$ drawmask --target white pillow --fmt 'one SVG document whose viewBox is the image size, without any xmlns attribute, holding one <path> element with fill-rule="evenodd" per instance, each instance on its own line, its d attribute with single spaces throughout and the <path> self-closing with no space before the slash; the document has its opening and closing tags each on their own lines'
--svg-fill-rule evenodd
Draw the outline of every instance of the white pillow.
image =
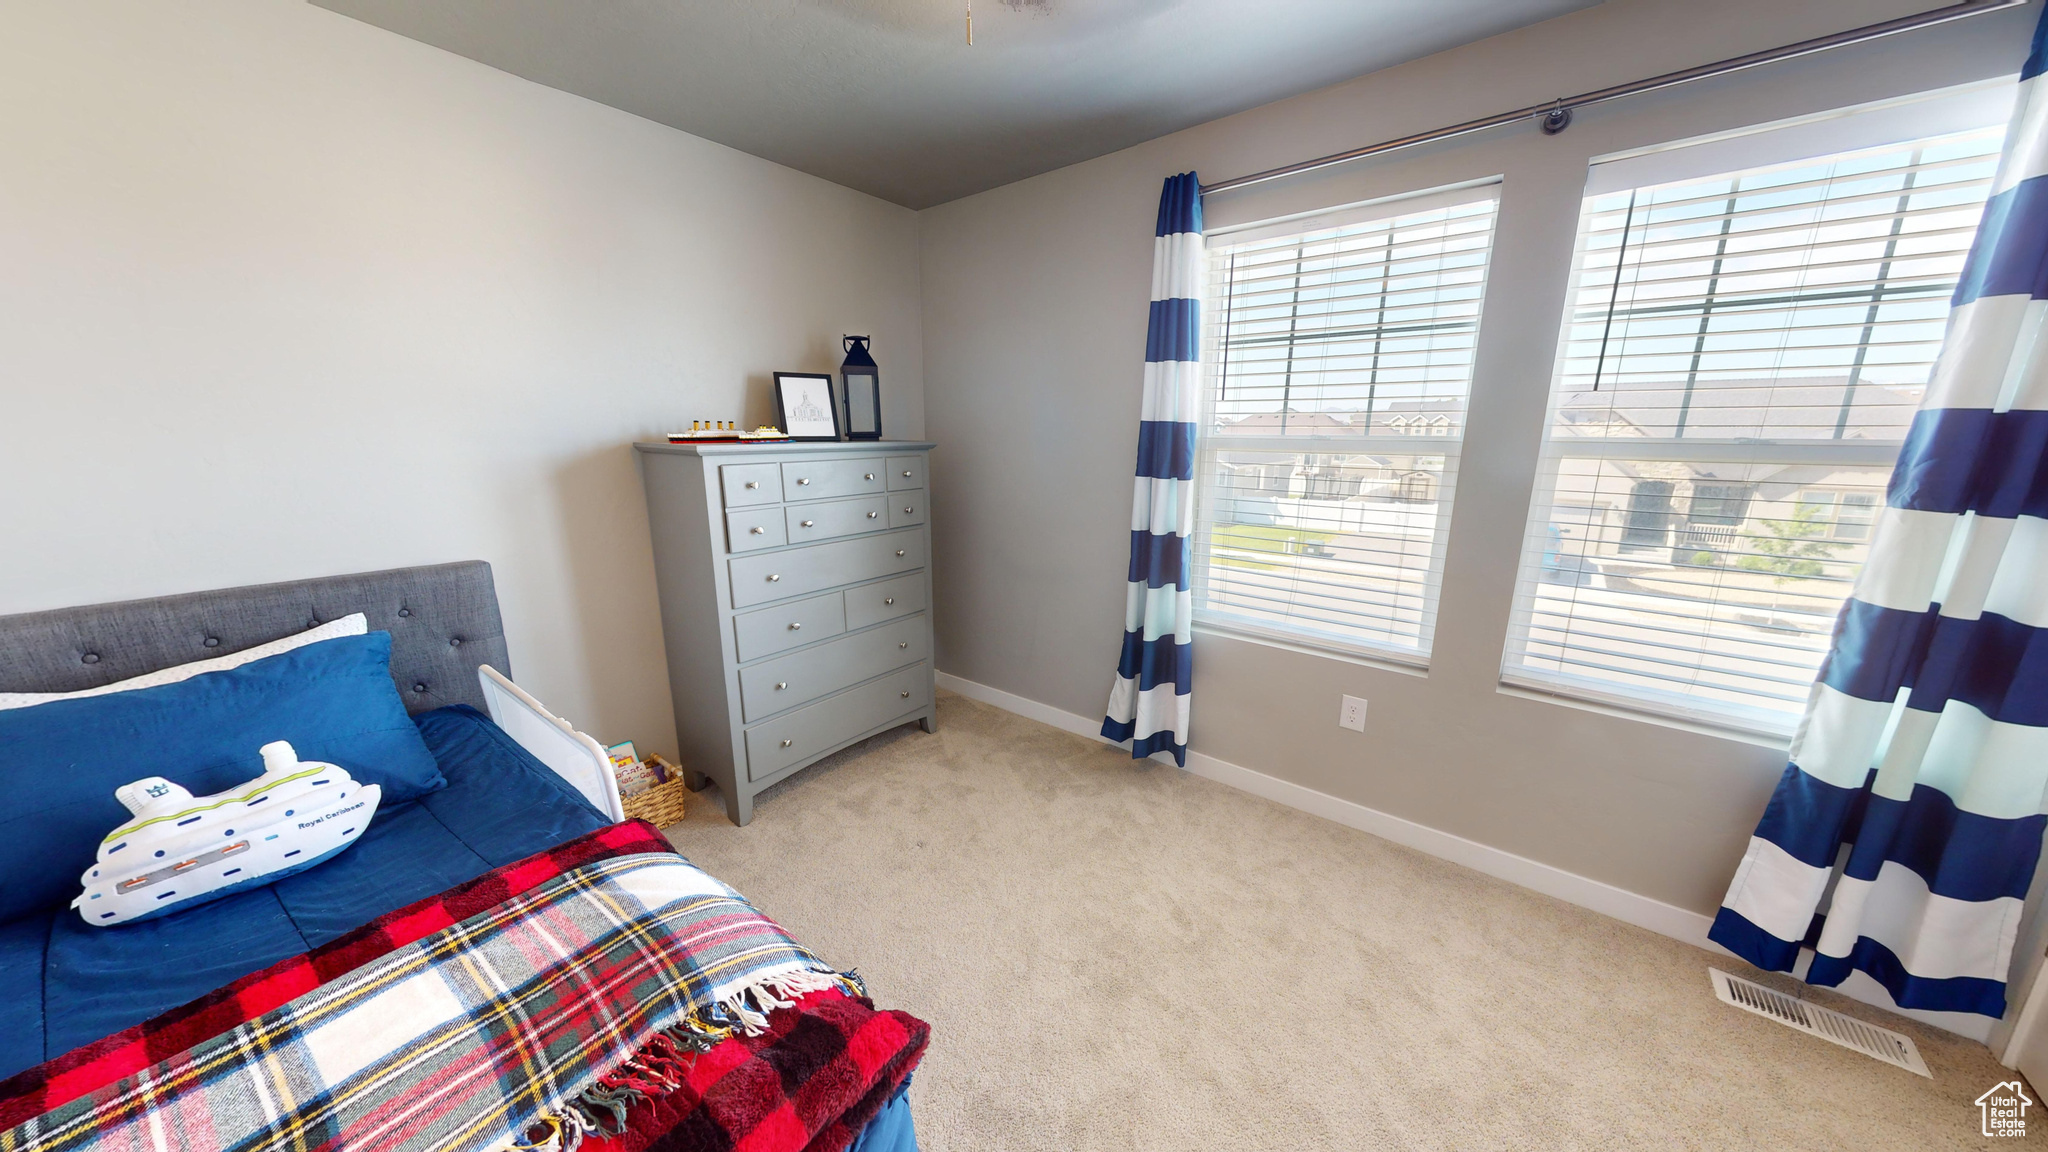
<svg viewBox="0 0 2048 1152">
<path fill-rule="evenodd" d="M 0 710 L 26 707 L 54 701 L 84 698 L 175 683 L 203 673 L 230 669 L 314 643 L 335 638 L 366 635 L 367 629 L 366 615 L 354 613 L 294 635 L 226 655 L 167 668 L 96 688 L 60 693 L 0 693 Z"/>
</svg>

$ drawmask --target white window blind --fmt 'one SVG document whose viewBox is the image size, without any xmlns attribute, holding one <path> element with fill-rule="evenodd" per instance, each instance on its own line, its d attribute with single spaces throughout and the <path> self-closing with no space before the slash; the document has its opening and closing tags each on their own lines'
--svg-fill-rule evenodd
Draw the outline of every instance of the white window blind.
<svg viewBox="0 0 2048 1152">
<path fill-rule="evenodd" d="M 1986 129 L 1592 196 L 1582 212 L 1580 252 L 1503 670 L 1507 684 L 1774 735 L 1794 726 L 1860 563 L 1895 459 L 1940 348 L 1950 300 L 1994 173 L 2002 132 Z"/>
<path fill-rule="evenodd" d="M 1420 664 L 1429 649 L 1495 213 L 1494 189 L 1473 188 L 1211 237 L 1206 363 L 1208 385 L 1198 464 L 1202 481 L 1194 557 L 1196 620 L 1208 627 Z"/>
</svg>

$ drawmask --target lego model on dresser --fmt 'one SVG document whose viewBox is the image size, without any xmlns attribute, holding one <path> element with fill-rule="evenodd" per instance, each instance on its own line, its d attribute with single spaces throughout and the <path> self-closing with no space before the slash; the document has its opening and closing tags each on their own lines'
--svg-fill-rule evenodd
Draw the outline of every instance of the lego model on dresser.
<svg viewBox="0 0 2048 1152">
<path fill-rule="evenodd" d="M 828 754 L 911 720 L 935 732 L 926 475 L 930 442 L 636 443 L 647 497 L 670 680 L 683 763 L 695 788 L 706 774 L 719 783 L 729 817 L 740 826 L 750 821 L 753 796 Z"/>
</svg>

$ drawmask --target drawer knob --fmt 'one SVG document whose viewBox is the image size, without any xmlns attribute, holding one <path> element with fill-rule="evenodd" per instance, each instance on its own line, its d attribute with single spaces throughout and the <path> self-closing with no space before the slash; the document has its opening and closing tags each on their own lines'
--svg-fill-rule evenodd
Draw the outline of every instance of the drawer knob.
<svg viewBox="0 0 2048 1152">
<path fill-rule="evenodd" d="M 870 472 L 864 475 L 864 480 L 868 481 L 872 481 L 876 479 L 875 473 Z"/>
<path fill-rule="evenodd" d="M 788 682 L 779 682 L 774 685 L 774 689 L 778 691 L 785 690 L 788 686 Z"/>
<path fill-rule="evenodd" d="M 793 743 L 793 739 L 784 739 L 780 742 L 780 746 L 786 748 L 790 747 Z"/>
<path fill-rule="evenodd" d="M 811 482 L 809 478 L 799 478 L 797 482 L 799 486 L 806 486 Z"/>
<path fill-rule="evenodd" d="M 884 601 L 885 606 L 893 605 L 895 601 L 895 597 L 886 597 Z"/>
<path fill-rule="evenodd" d="M 894 552 L 897 557 L 904 557 L 906 554 L 906 550 L 899 549 Z"/>
<path fill-rule="evenodd" d="M 806 528 L 814 526 L 814 521 L 806 519 L 800 522 L 800 526 Z"/>
<path fill-rule="evenodd" d="M 913 472 L 907 470 L 902 473 L 903 477 L 907 478 L 911 478 L 913 476 Z"/>
<path fill-rule="evenodd" d="M 765 578 L 769 582 L 779 582 L 780 577 L 779 574 L 770 574 Z"/>
<path fill-rule="evenodd" d="M 900 692 L 900 697 L 905 698 L 909 698 L 910 694 L 909 690 L 905 690 Z"/>
<path fill-rule="evenodd" d="M 759 481 L 749 481 L 745 483 L 744 487 L 751 490 L 759 488 Z"/>
<path fill-rule="evenodd" d="M 765 533 L 765 528 L 760 526 L 757 526 L 750 528 L 750 534 L 760 535 Z"/>
<path fill-rule="evenodd" d="M 899 642 L 899 649 L 907 649 L 907 641 L 905 642 Z"/>
<path fill-rule="evenodd" d="M 878 518 L 879 513 L 874 511 L 870 511 L 866 516 L 871 519 Z"/>
<path fill-rule="evenodd" d="M 904 506 L 904 514 L 914 514 L 914 507 L 910 506 Z"/>
<path fill-rule="evenodd" d="M 788 630 L 793 631 L 800 631 L 801 627 L 801 622 L 791 622 L 788 626 Z"/>
</svg>

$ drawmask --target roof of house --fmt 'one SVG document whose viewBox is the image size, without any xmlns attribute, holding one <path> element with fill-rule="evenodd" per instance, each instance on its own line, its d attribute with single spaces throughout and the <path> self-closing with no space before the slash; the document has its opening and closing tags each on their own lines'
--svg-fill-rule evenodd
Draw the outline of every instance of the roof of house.
<svg viewBox="0 0 2048 1152">
<path fill-rule="evenodd" d="M 1852 389 L 1846 376 L 1835 377 L 1700 379 L 1688 387 L 1682 379 L 1648 383 L 1610 383 L 1598 391 L 1586 390 L 1570 393 L 1558 407 L 1563 428 L 1581 435 L 1750 439 L 1902 439 L 1919 405 L 1923 386 L 1860 382 Z M 1378 434 L 1400 428 L 1392 420 L 1424 413 L 1460 417 L 1466 404 L 1461 397 L 1378 399 L 1367 412 L 1362 401 L 1347 398 L 1344 409 L 1331 405 L 1219 418 L 1214 431 L 1219 435 L 1271 435 L 1281 430 L 1307 435 Z"/>
<path fill-rule="evenodd" d="M 1689 387 L 1681 380 L 1642 384 L 1611 384 L 1599 391 L 1585 390 L 1570 394 L 1558 408 L 1561 423 L 1585 435 L 1765 439 L 1832 439 L 1839 426 L 1842 439 L 1901 440 L 1919 404 L 1923 387 L 1859 382 L 1852 390 L 1847 377 L 1837 376 L 1786 382 L 1767 378 L 1703 379 Z"/>
<path fill-rule="evenodd" d="M 1219 417 L 1214 431 L 1218 435 L 1271 435 L 1283 430 L 1310 435 L 1368 435 L 1401 427 L 1417 414 L 1453 418 L 1462 415 L 1465 406 L 1463 398 L 1432 398 L 1382 399 L 1374 402 L 1369 412 L 1362 406 L 1356 409 L 1321 408 L 1314 410 L 1289 409 L 1276 412 L 1263 412 L 1235 417 Z M 1391 423 L 1398 416 L 1403 425 Z"/>
</svg>

